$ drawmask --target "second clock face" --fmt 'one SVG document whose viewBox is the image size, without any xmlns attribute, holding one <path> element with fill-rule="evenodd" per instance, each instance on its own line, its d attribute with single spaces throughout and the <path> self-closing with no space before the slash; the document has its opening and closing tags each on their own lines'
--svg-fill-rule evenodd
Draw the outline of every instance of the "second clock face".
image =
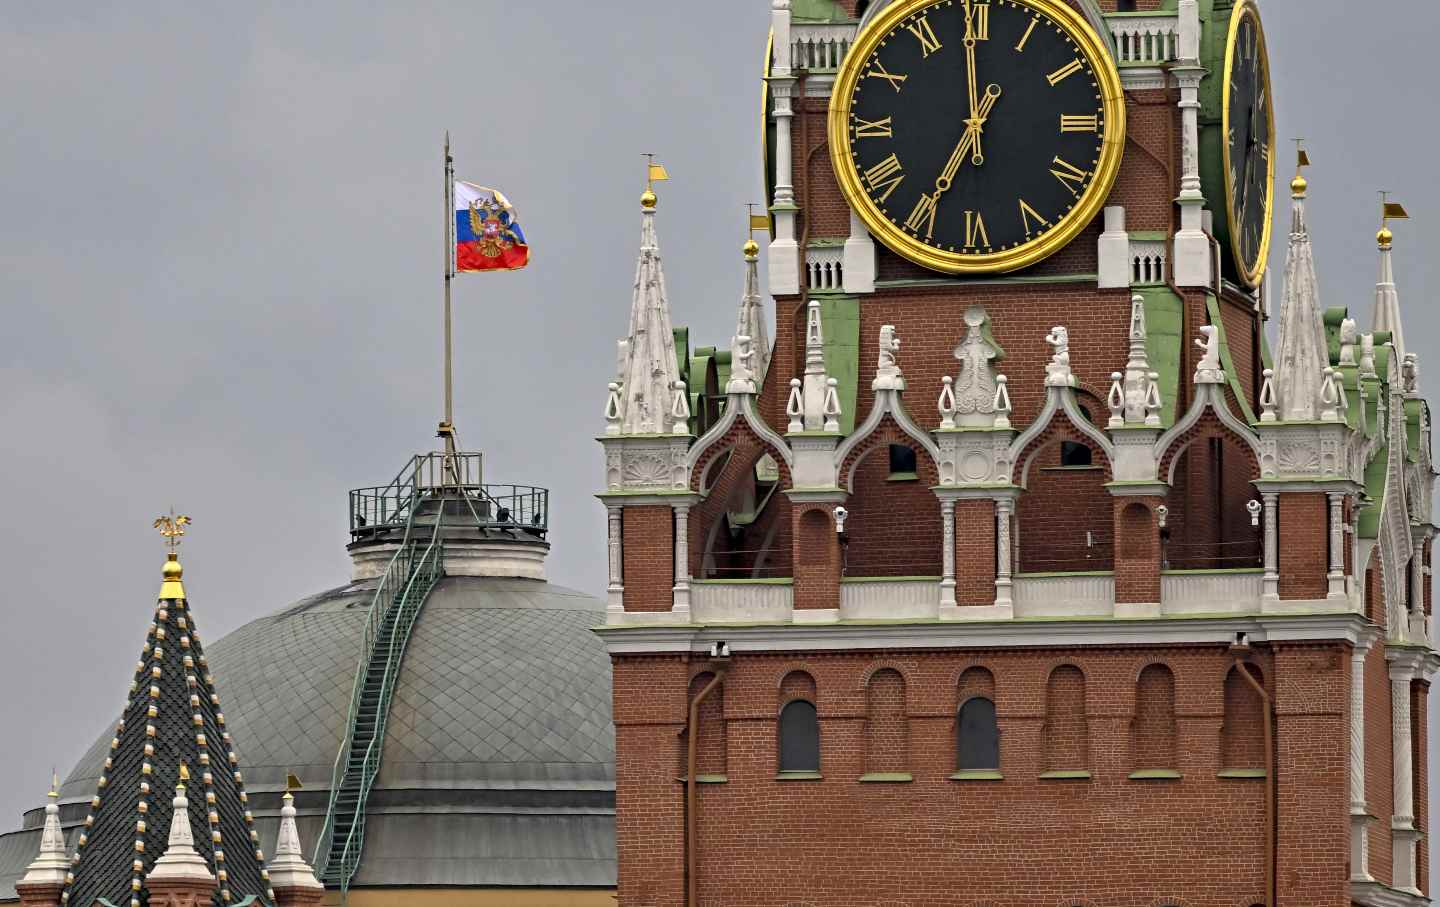
<svg viewBox="0 0 1440 907">
<path fill-rule="evenodd" d="M 847 198 L 877 235 L 899 253 L 930 267 L 951 272 L 1012 270 L 1033 263 L 1063 245 L 1094 216 L 1113 182 L 1123 135 L 1123 113 L 1117 76 L 1087 26 L 1066 6 L 1039 0 L 911 0 L 897 3 L 862 33 L 837 79 L 831 111 L 832 160 Z"/>
</svg>

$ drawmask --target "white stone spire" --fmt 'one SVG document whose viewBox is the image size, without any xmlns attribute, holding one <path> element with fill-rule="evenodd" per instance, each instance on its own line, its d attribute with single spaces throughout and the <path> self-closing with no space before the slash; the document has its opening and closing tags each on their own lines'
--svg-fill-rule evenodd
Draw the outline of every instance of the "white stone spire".
<svg viewBox="0 0 1440 907">
<path fill-rule="evenodd" d="M 1147 346 L 1148 332 L 1145 317 L 1145 301 L 1143 295 L 1133 294 L 1131 300 L 1132 308 L 1129 331 L 1129 355 L 1122 379 L 1122 424 L 1160 426 L 1158 386 L 1148 360 Z"/>
<path fill-rule="evenodd" d="M 619 384 L 619 434 L 657 434 L 666 432 L 675 384 L 679 379 L 672 326 L 655 226 L 655 195 L 648 189 L 642 197 L 642 227 L 640 252 L 637 264 L 628 336 L 621 344 Z"/>
<path fill-rule="evenodd" d="M 823 325 L 819 301 L 813 299 L 808 302 L 805 350 L 805 366 L 801 392 L 803 429 L 808 431 L 837 430 L 827 427 L 827 399 L 834 394 L 825 365 L 824 354 Z M 835 404 L 838 409 L 838 397 Z"/>
<path fill-rule="evenodd" d="M 753 240 L 747 240 L 743 248 L 745 263 L 745 281 L 739 308 L 735 335 L 751 337 L 754 377 L 757 383 L 762 385 L 771 359 L 771 347 L 758 279 L 758 244 Z"/>
<path fill-rule="evenodd" d="M 20 882 L 28 884 L 64 884 L 71 864 L 66 849 L 64 834 L 60 825 L 58 805 L 58 777 L 53 777 L 45 809 L 46 815 L 37 858 L 29 865 Z"/>
<path fill-rule="evenodd" d="M 296 813 L 293 794 L 288 789 L 284 795 L 279 829 L 274 857 L 269 863 L 270 883 L 272 888 L 324 888 L 315 877 L 312 868 L 304 859 L 295 819 Z"/>
<path fill-rule="evenodd" d="M 206 861 L 195 850 L 184 781 L 189 779 L 183 765 L 181 769 L 181 780 L 177 783 L 175 796 L 172 801 L 172 815 L 166 851 L 155 863 L 147 878 L 151 882 L 158 880 L 193 881 L 207 880 L 212 884 L 216 881 Z"/>
<path fill-rule="evenodd" d="M 1284 290 L 1280 309 L 1274 382 L 1280 421 L 1308 421 L 1317 418 L 1326 379 L 1325 372 L 1330 363 L 1319 302 L 1318 285 L 1304 207 L 1307 185 L 1305 178 L 1298 173 L 1292 183 L 1292 220 L 1286 261 Z"/>
<path fill-rule="evenodd" d="M 1393 273 L 1392 256 L 1393 233 L 1383 225 L 1377 236 L 1380 259 L 1379 276 L 1376 287 L 1373 332 L 1389 332 L 1396 356 L 1402 361 L 1406 352 L 1403 336 L 1398 294 Z"/>
</svg>

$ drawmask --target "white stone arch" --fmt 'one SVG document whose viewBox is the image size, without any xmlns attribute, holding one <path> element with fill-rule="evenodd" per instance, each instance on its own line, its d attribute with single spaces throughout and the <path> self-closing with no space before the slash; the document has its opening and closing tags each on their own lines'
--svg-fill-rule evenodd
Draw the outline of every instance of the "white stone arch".
<svg viewBox="0 0 1440 907">
<path fill-rule="evenodd" d="M 885 416 L 889 415 L 903 434 L 911 439 L 930 456 L 938 471 L 941 458 L 941 453 L 933 438 L 913 421 L 904 407 L 901 392 L 890 390 L 878 390 L 867 418 L 839 446 L 834 455 L 835 485 L 853 491 L 852 484 L 854 474 L 858 466 L 875 451 L 866 451 L 849 467 L 848 475 L 841 475 L 846 460 L 854 450 L 875 433 Z"/>
<path fill-rule="evenodd" d="M 1021 464 L 1018 459 L 1029 445 L 1047 429 L 1058 414 L 1063 413 L 1077 432 L 1095 443 L 1102 451 L 1111 465 L 1111 473 L 1113 478 L 1115 450 L 1109 437 L 1080 413 L 1073 387 L 1048 386 L 1045 404 L 1037 416 L 1025 430 L 1011 442 L 1009 451 L 1010 473 L 1009 479 L 1012 483 L 1024 486 L 1027 478 L 1030 461 L 1034 459 L 1033 455 Z M 1017 483 L 1015 472 L 1017 465 L 1020 470 Z"/>
</svg>

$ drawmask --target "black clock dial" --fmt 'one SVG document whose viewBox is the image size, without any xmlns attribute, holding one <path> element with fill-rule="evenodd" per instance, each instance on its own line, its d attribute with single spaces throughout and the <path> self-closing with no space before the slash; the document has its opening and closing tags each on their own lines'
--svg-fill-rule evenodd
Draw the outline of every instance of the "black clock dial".
<svg viewBox="0 0 1440 907">
<path fill-rule="evenodd" d="M 1258 283 L 1268 248 L 1273 182 L 1273 112 L 1270 107 L 1268 63 L 1260 21 L 1252 6 L 1245 4 L 1237 13 L 1230 44 L 1226 93 L 1226 177 L 1232 253 L 1238 274 L 1249 284 Z"/>
<path fill-rule="evenodd" d="M 1104 144 L 1110 126 L 1095 63 L 1044 5 L 1010 0 L 938 0 L 915 9 L 890 27 L 861 65 L 850 98 L 848 121 L 849 157 L 861 190 L 893 229 L 934 251 L 979 257 L 1027 246 L 1054 230 L 1085 198 L 1103 170 Z"/>
</svg>

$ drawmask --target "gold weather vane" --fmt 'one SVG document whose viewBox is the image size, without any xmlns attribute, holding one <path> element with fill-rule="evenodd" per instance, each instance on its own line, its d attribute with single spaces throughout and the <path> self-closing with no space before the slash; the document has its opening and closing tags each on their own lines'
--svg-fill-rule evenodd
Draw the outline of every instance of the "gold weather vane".
<svg viewBox="0 0 1440 907">
<path fill-rule="evenodd" d="M 1294 138 L 1297 148 L 1297 157 L 1296 174 L 1291 183 L 1292 193 L 1298 196 L 1303 195 L 1309 184 L 1303 174 L 1303 169 L 1311 165 L 1307 150 L 1303 147 L 1304 138 Z"/>
<path fill-rule="evenodd" d="M 172 507 L 168 515 L 162 515 L 155 520 L 153 525 L 166 540 L 167 547 L 173 552 L 179 546 L 181 537 L 185 535 L 185 526 L 192 523 L 192 519 L 184 515 L 176 516 Z"/>
<path fill-rule="evenodd" d="M 642 208 L 653 209 L 657 199 L 653 189 L 653 182 L 668 180 L 669 176 L 664 165 L 655 163 L 653 153 L 643 153 L 647 159 L 646 172 L 646 187 L 641 197 Z"/>
<path fill-rule="evenodd" d="M 1380 190 L 1382 215 L 1382 223 L 1376 239 L 1382 247 L 1388 248 L 1393 240 L 1393 234 L 1388 225 L 1389 219 L 1408 219 L 1409 215 L 1401 203 L 1387 201 L 1389 192 L 1385 190 Z"/>
<path fill-rule="evenodd" d="M 748 232 L 751 239 L 756 230 L 764 230 L 768 231 L 770 228 L 770 219 L 768 213 L 763 213 L 758 215 L 754 213 L 755 203 L 747 203 L 748 223 Z"/>
</svg>

